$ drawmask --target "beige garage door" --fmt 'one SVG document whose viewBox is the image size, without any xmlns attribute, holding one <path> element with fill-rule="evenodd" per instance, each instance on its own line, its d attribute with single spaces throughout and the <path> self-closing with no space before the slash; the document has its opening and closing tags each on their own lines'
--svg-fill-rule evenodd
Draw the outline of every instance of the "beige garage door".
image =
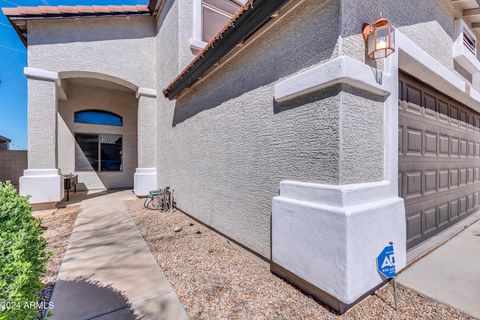
<svg viewBox="0 0 480 320">
<path fill-rule="evenodd" d="M 480 114 L 405 74 L 401 74 L 399 84 L 399 194 L 405 199 L 407 228 L 407 247 L 410 248 L 454 224 L 478 209 L 479 203 L 480 179 Z"/>
</svg>

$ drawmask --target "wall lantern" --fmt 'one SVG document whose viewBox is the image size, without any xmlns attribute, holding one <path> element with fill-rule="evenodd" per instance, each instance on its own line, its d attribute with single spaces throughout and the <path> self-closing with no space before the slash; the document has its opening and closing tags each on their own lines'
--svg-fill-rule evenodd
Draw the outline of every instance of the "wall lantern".
<svg viewBox="0 0 480 320">
<path fill-rule="evenodd" d="M 362 33 L 365 40 L 367 44 L 368 57 L 373 60 L 381 58 L 385 58 L 391 54 L 395 51 L 395 38 L 394 29 L 387 19 L 382 17 L 381 13 L 380 16 L 376 22 L 372 24 L 364 24 Z"/>
</svg>

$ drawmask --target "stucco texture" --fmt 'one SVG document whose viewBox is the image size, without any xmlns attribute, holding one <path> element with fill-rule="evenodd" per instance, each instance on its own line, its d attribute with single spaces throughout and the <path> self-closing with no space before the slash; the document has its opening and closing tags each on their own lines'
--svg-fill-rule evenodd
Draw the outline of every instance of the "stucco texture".
<svg viewBox="0 0 480 320">
<path fill-rule="evenodd" d="M 170 186 L 174 188 L 178 207 L 266 258 L 270 258 L 270 223 L 272 198 L 277 194 L 280 181 L 290 179 L 336 184 L 340 183 L 340 102 L 343 92 L 340 85 L 298 99 L 291 103 L 281 104 L 274 103 L 273 85 L 280 79 L 337 56 L 338 23 L 332 23 L 339 15 L 339 1 L 305 1 L 285 18 L 288 23 L 279 22 L 239 54 L 200 83 L 191 88 L 176 102 L 159 99 L 158 118 L 158 136 L 157 170 L 159 187 Z M 160 48 L 159 43 L 175 36 L 175 25 L 184 23 L 175 2 L 160 27 L 157 36 L 157 56 L 161 59 L 170 59 L 171 47 Z M 158 77 L 173 79 L 178 73 L 180 68 L 159 65 Z M 168 82 L 158 80 L 159 90 Z M 176 39 L 186 39 L 192 36 L 180 35 Z M 181 32 L 192 31 L 188 28 L 177 28 Z M 191 50 L 179 45 L 179 50 Z M 188 54 L 179 52 L 178 57 Z"/>
<path fill-rule="evenodd" d="M 61 77 L 77 73 L 85 74 L 89 73 L 102 74 L 127 81 L 135 86 L 153 88 L 155 87 L 155 27 L 154 18 L 150 16 L 142 16 L 138 17 L 114 17 L 100 18 L 37 20 L 28 22 L 28 63 L 29 67 L 59 72 Z"/>
<path fill-rule="evenodd" d="M 69 85 L 67 93 L 69 100 L 59 100 L 58 117 L 58 167 L 63 174 L 76 172 L 79 176 L 79 189 L 85 189 L 124 188 L 133 186 L 133 175 L 137 166 L 137 118 L 138 102 L 133 92 L 126 92 L 84 85 L 75 84 Z M 87 171 L 75 172 L 75 161 L 86 161 L 81 150 L 75 141 L 75 133 L 119 134 L 123 136 L 122 160 L 123 172 L 103 172 Z M 74 123 L 74 112 L 89 109 L 97 109 L 111 112 L 123 117 L 123 127 L 114 126 Z"/>
<path fill-rule="evenodd" d="M 387 0 L 378 1 L 360 0 L 342 0 L 342 13 L 341 24 L 342 32 L 341 53 L 345 54 L 374 65 L 374 63 L 367 60 L 364 41 L 361 35 L 362 25 L 367 22 L 372 23 L 377 19 L 380 12 L 401 32 L 408 37 L 429 54 L 445 66 L 472 84 L 476 89 L 480 89 L 480 80 L 477 75 L 468 74 L 462 67 L 454 63 L 452 47 L 455 34 L 455 19 L 462 17 L 462 12 L 449 0 L 424 0 L 420 1 L 410 0 L 403 1 Z"/>
<path fill-rule="evenodd" d="M 57 94 L 58 90 L 55 82 L 32 79 L 28 79 L 28 169 L 51 169 L 57 167 L 57 155 L 56 151 L 57 131 L 57 120 L 56 118 L 58 105 L 57 102 Z"/>
</svg>

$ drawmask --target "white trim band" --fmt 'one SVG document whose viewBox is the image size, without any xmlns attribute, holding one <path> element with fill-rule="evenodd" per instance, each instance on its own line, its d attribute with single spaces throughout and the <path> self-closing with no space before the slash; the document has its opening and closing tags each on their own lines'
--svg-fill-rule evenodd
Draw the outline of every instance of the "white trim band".
<svg viewBox="0 0 480 320">
<path fill-rule="evenodd" d="M 480 101 L 480 94 L 470 86 L 470 84 L 458 76 L 451 70 L 442 64 L 402 33 L 396 30 L 396 43 L 399 54 L 399 68 L 415 77 L 420 79 L 440 91 L 477 111 L 480 111 L 478 104 Z"/>
<path fill-rule="evenodd" d="M 57 72 L 34 68 L 26 67 L 24 69 L 24 73 L 27 78 L 40 80 L 51 81 L 55 81 L 58 85 L 60 80 L 59 73 Z"/>
<path fill-rule="evenodd" d="M 281 196 L 284 198 L 295 199 L 301 201 L 311 202 L 333 207 L 348 207 L 382 200 L 393 197 L 391 190 L 390 181 L 385 181 L 373 182 L 344 185 L 333 185 L 321 184 L 288 180 L 285 180 L 280 182 Z"/>
<path fill-rule="evenodd" d="M 156 98 L 157 94 L 157 90 L 149 88 L 141 87 L 140 86 L 137 90 L 136 94 L 136 98 L 140 98 L 138 97 L 143 96 L 149 97 Z"/>
<path fill-rule="evenodd" d="M 374 94 L 382 96 L 386 96 L 390 94 L 383 86 L 380 79 L 375 78 L 377 71 L 369 66 L 353 58 L 346 56 L 341 56 L 332 60 L 295 75 L 280 82 L 275 85 L 274 90 L 275 100 L 279 102 L 285 101 L 310 93 L 338 84 L 345 84 L 368 91 Z"/>
</svg>

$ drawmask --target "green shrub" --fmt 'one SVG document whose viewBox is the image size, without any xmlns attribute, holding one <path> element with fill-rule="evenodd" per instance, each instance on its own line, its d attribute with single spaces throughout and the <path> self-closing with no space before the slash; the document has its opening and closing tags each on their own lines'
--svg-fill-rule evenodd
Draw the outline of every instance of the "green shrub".
<svg viewBox="0 0 480 320">
<path fill-rule="evenodd" d="M 35 319 L 37 315 L 38 292 L 43 286 L 41 280 L 49 255 L 45 250 L 47 244 L 42 235 L 41 220 L 32 218 L 30 205 L 27 197 L 19 196 L 10 182 L 4 183 L 0 182 L 0 320 L 18 320 Z"/>
</svg>

